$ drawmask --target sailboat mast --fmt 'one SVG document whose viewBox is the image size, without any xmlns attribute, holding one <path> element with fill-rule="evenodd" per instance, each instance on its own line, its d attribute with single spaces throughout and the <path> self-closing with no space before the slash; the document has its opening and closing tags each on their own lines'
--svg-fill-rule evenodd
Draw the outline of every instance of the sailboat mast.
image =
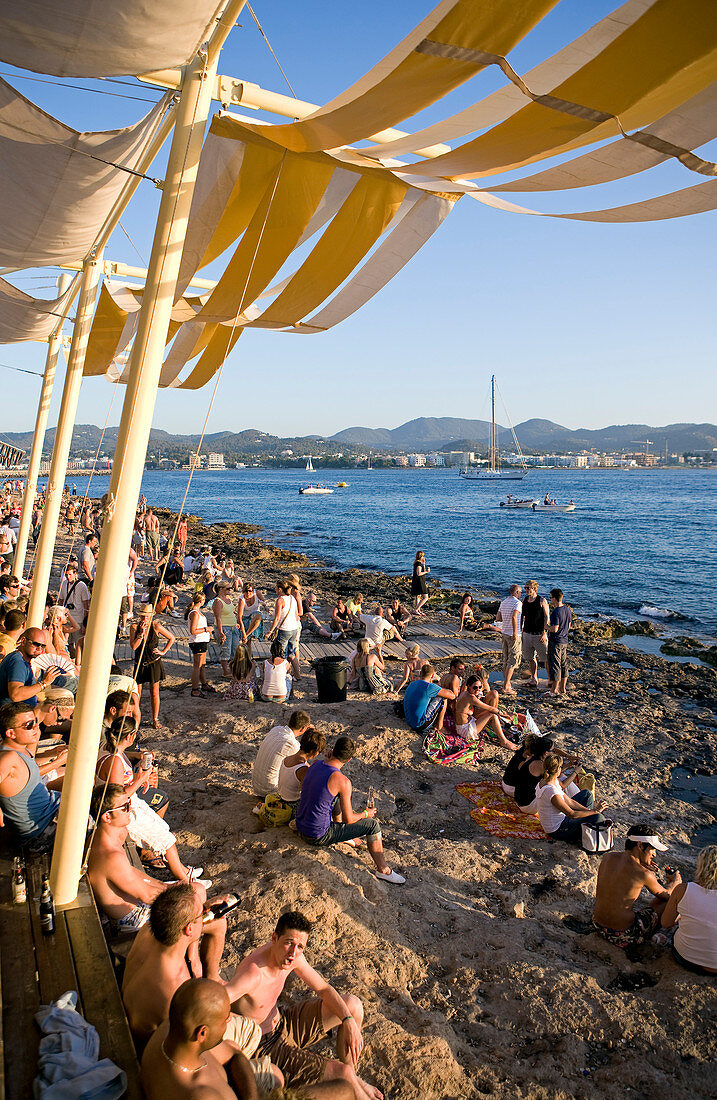
<svg viewBox="0 0 717 1100">
<path fill-rule="evenodd" d="M 490 453 L 490 466 L 491 470 L 495 470 L 497 465 L 496 458 L 496 439 L 495 416 L 495 375 L 492 375 L 491 384 L 491 430 Z"/>
</svg>

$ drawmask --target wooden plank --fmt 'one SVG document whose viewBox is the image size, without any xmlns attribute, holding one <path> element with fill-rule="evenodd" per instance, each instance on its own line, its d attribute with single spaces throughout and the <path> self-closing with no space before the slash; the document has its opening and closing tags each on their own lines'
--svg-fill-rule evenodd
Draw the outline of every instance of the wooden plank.
<svg viewBox="0 0 717 1100">
<path fill-rule="evenodd" d="M 37 1071 L 38 1053 L 40 1036 L 34 1024 L 34 1016 L 40 1005 L 29 905 L 14 905 L 12 901 L 11 881 L 12 877 L 12 854 L 5 840 L 0 858 L 0 971 L 2 986 L 2 1023 L 3 1041 L 7 1060 L 4 1064 L 4 1086 L 8 1100 L 32 1096 L 32 1084 Z"/>
<path fill-rule="evenodd" d="M 128 1085 L 126 1096 L 132 1100 L 140 1100 L 139 1066 L 132 1038 L 97 911 L 88 886 L 83 882 L 80 887 L 86 898 L 86 905 L 65 912 L 80 995 L 85 1016 L 97 1030 L 100 1041 L 100 1058 L 108 1057 L 127 1073 Z"/>
<path fill-rule="evenodd" d="M 42 885 L 42 874 L 48 869 L 47 858 L 43 857 L 27 857 L 27 878 L 28 898 L 30 905 L 30 917 L 34 941 L 41 1000 L 43 1004 L 48 1004 L 69 990 L 76 989 L 76 979 L 64 913 L 56 912 L 56 930 L 52 936 L 43 935 L 40 922 L 39 903 Z"/>
</svg>

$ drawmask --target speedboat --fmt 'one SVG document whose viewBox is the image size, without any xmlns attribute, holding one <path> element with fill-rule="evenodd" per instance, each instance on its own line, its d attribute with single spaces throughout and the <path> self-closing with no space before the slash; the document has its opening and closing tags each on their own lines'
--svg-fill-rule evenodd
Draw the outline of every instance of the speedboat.
<svg viewBox="0 0 717 1100">
<path fill-rule="evenodd" d="M 510 497 L 505 501 L 500 501 L 498 505 L 502 508 L 511 509 L 531 509 L 540 503 L 538 500 L 530 499 L 515 500 Z"/>
<path fill-rule="evenodd" d="M 536 512 L 572 512 L 576 510 L 576 505 L 571 501 L 570 503 L 561 505 L 556 503 L 547 504 L 539 502 L 534 502 L 532 505 L 532 510 Z"/>
<path fill-rule="evenodd" d="M 334 489 L 319 485 L 311 485 L 299 488 L 299 493 L 303 495 L 324 495 L 333 493 Z"/>
</svg>

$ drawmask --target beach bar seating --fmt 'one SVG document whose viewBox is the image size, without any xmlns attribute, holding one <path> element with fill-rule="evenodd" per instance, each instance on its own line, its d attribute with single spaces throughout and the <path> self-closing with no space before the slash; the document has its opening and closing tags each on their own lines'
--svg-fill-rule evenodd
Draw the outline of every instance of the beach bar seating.
<svg viewBox="0 0 717 1100">
<path fill-rule="evenodd" d="M 55 934 L 46 937 L 41 931 L 38 904 L 43 874 L 50 870 L 47 855 L 26 857 L 27 902 L 13 904 L 11 888 L 13 857 L 7 838 L 0 835 L 0 922 L 3 930 L 0 945 L 0 999 L 2 1003 L 0 1099 L 15 1100 L 33 1096 L 32 1084 L 37 1072 L 40 1033 L 33 1018 L 41 1004 L 47 1004 L 69 990 L 78 992 L 78 1010 L 96 1029 L 100 1042 L 100 1058 L 109 1058 L 126 1073 L 128 1083 L 125 1095 L 131 1100 L 140 1100 L 139 1066 L 112 964 L 91 890 L 83 877 L 75 901 L 57 910 Z"/>
</svg>

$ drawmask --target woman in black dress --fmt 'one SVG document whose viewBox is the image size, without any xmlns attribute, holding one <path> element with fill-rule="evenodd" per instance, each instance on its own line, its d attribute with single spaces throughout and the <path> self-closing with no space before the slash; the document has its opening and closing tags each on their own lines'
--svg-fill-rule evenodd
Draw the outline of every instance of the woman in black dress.
<svg viewBox="0 0 717 1100">
<path fill-rule="evenodd" d="M 411 593 L 415 598 L 415 613 L 417 617 L 423 617 L 422 608 L 428 600 L 428 592 L 426 580 L 426 575 L 431 572 L 425 563 L 425 552 L 421 550 L 416 553 L 413 569 L 411 588 Z"/>
<path fill-rule="evenodd" d="M 141 702 L 142 684 L 149 684 L 153 726 L 156 730 L 159 726 L 159 684 L 165 677 L 161 658 L 167 653 L 176 640 L 173 634 L 153 618 L 153 608 L 147 603 L 141 607 L 137 618 L 130 626 L 130 645 L 135 654 L 134 677 L 138 685 L 138 692 Z M 162 650 L 162 639 L 165 644 Z"/>
</svg>

